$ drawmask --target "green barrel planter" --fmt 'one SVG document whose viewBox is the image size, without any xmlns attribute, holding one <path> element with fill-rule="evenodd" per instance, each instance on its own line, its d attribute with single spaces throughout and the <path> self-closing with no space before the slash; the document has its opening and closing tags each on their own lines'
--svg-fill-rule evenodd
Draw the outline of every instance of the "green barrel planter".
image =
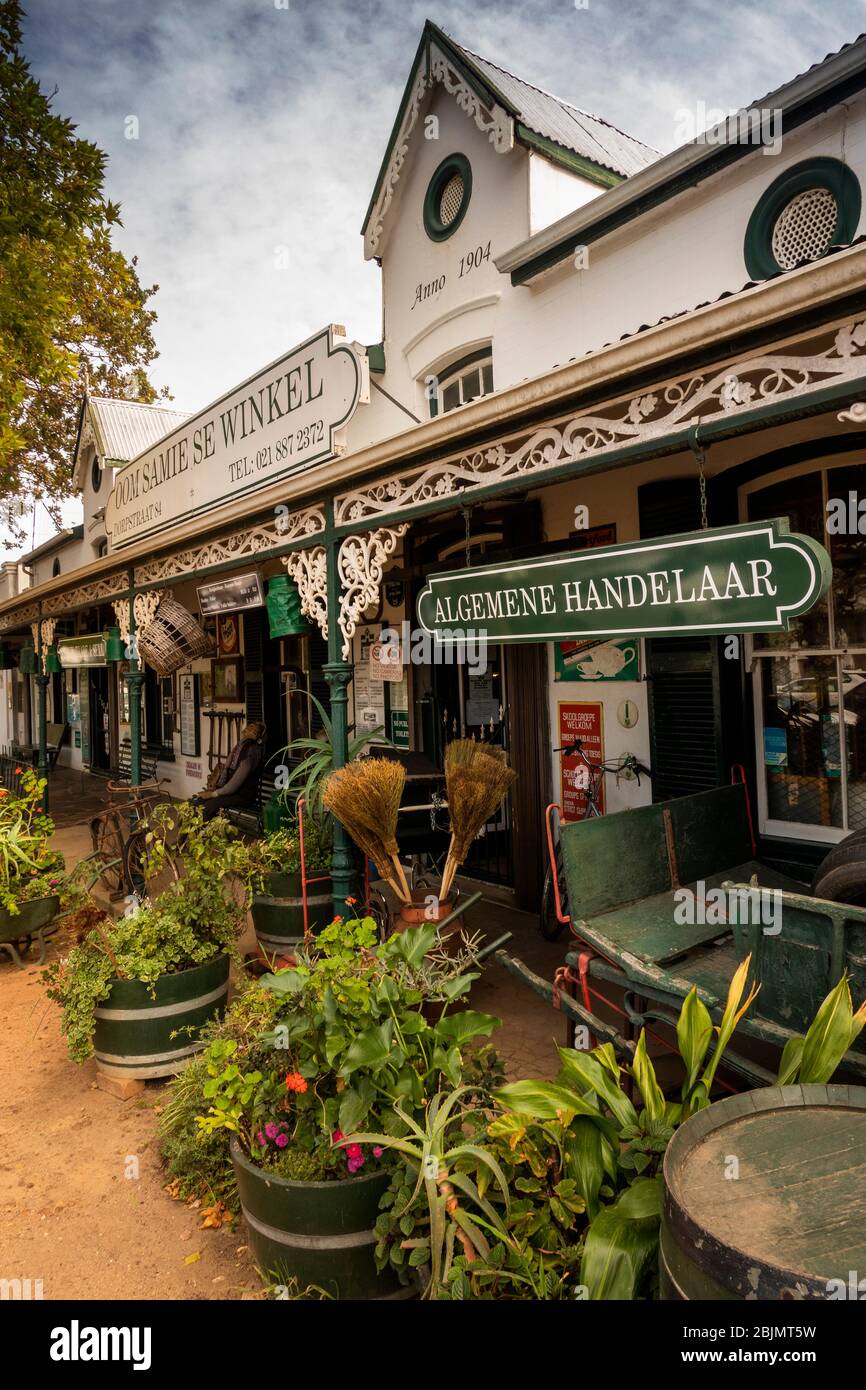
<svg viewBox="0 0 866 1390">
<path fill-rule="evenodd" d="M 291 1181 L 263 1171 L 244 1155 L 236 1139 L 231 1140 L 231 1154 L 250 1242 L 260 1273 L 267 1282 L 282 1283 L 302 1294 L 309 1286 L 317 1286 L 339 1300 L 364 1300 L 411 1297 L 414 1290 L 403 1288 L 391 1270 L 378 1274 L 373 1254 L 377 1238 L 372 1228 L 379 1213 L 379 1201 L 388 1186 L 389 1174 L 383 1170 L 335 1181 L 313 1182 Z"/>
<path fill-rule="evenodd" d="M 796 1085 L 762 1088 L 723 1099 L 691 1117 L 678 1129 L 665 1152 L 660 1248 L 660 1293 L 666 1301 L 714 1301 L 858 1298 L 849 1288 L 851 1271 L 866 1272 L 866 1223 L 863 1218 L 863 1193 L 866 1182 L 866 1087 L 839 1085 Z"/>
<path fill-rule="evenodd" d="M 267 893 L 254 894 L 251 909 L 257 940 L 267 954 L 290 954 L 304 940 L 304 919 L 301 877 L 299 873 L 270 872 L 265 882 Z M 310 929 L 315 933 L 333 920 L 331 879 L 327 878 L 308 885 L 307 898 Z"/>
<path fill-rule="evenodd" d="M 94 1048 L 99 1067 L 110 1074 L 142 1079 L 173 1075 L 202 1047 L 197 1034 L 208 1020 L 225 1012 L 229 986 L 229 957 L 223 954 L 204 964 L 160 977 L 155 983 L 153 996 L 143 982 L 115 978 L 108 997 L 95 1010 Z M 180 1029 L 189 1030 L 173 1037 Z"/>
<path fill-rule="evenodd" d="M 44 930 L 51 924 L 60 906 L 60 899 L 57 894 L 20 903 L 18 913 L 13 914 L 7 909 L 0 909 L 0 947 L 7 951 L 16 964 L 21 964 L 18 954 L 19 943 L 26 943 L 24 949 L 29 949 L 30 939 L 35 935 L 40 943 L 40 963 L 44 962 L 45 954 Z"/>
</svg>

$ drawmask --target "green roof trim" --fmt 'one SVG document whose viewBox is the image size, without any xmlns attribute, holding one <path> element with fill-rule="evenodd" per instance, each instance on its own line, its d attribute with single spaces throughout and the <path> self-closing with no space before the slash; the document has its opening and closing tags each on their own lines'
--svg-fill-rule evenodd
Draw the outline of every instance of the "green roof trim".
<svg viewBox="0 0 866 1390">
<path fill-rule="evenodd" d="M 605 188 L 615 187 L 624 181 L 624 177 L 532 131 L 521 123 L 517 123 L 515 133 L 521 142 L 541 153 L 570 172 L 576 174 Z"/>
</svg>

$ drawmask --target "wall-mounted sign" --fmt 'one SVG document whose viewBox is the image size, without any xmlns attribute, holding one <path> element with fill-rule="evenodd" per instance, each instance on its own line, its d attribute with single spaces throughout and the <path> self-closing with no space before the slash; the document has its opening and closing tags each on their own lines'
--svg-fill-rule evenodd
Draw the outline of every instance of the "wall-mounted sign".
<svg viewBox="0 0 866 1390">
<path fill-rule="evenodd" d="M 369 399 L 369 371 L 366 355 L 345 339 L 342 329 L 327 327 L 178 427 L 119 471 L 106 506 L 105 524 L 113 548 L 123 547 L 184 520 L 204 513 L 235 497 L 245 495 L 337 455 L 345 449 L 344 428 L 361 400 Z"/>
<path fill-rule="evenodd" d="M 558 709 L 559 746 L 565 749 L 580 741 L 590 762 L 596 764 L 603 762 L 604 745 L 603 730 L 603 708 L 601 703 L 559 702 Z M 586 813 L 589 787 L 587 767 L 580 755 L 560 753 L 560 803 L 564 822 L 583 819 Z M 598 808 L 603 814 L 605 807 L 605 790 L 603 774 L 598 782 L 597 795 Z"/>
<path fill-rule="evenodd" d="M 392 709 L 389 715 L 390 737 L 392 743 L 399 748 L 409 748 L 409 715 L 408 710 L 398 709 Z"/>
<path fill-rule="evenodd" d="M 197 674 L 185 673 L 177 677 L 180 726 L 181 754 L 186 757 L 198 757 L 200 753 L 199 697 Z"/>
<path fill-rule="evenodd" d="M 224 613 L 232 613 L 247 609 L 259 607 L 264 604 L 264 596 L 260 577 L 257 572 L 229 577 L 197 588 L 200 612 L 204 617 Z"/>
<path fill-rule="evenodd" d="M 686 631 L 713 634 L 785 631 L 793 620 L 814 606 L 828 587 L 833 572 L 827 550 L 809 536 L 791 533 L 782 518 L 522 561 L 474 568 L 432 576 L 418 599 L 418 620 L 440 645 L 462 640 L 469 633 L 493 642 L 529 642 L 593 636 L 670 635 Z"/>
<path fill-rule="evenodd" d="M 638 638 L 620 641 L 591 639 L 584 641 L 566 641 L 555 645 L 555 680 L 560 681 L 591 681 L 608 680 L 635 681 L 640 679 L 639 658 L 640 651 Z"/>
<path fill-rule="evenodd" d="M 77 638 L 61 639 L 57 645 L 62 668 L 106 666 L 105 641 L 105 634 L 99 633 Z"/>
</svg>

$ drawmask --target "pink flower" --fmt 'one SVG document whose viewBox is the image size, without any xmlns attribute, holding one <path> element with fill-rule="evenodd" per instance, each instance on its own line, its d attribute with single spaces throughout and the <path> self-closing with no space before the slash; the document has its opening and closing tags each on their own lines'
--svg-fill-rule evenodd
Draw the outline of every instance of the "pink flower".
<svg viewBox="0 0 866 1390">
<path fill-rule="evenodd" d="M 364 1161 L 363 1157 L 350 1159 L 348 1163 L 348 1171 L 352 1174 L 356 1173 L 363 1165 Z"/>
<path fill-rule="evenodd" d="M 373 1156 L 377 1159 L 381 1158 L 384 1152 L 384 1147 L 377 1145 L 372 1148 Z"/>
<path fill-rule="evenodd" d="M 344 1136 L 343 1132 L 338 1128 L 332 1132 L 332 1143 L 336 1144 L 343 1140 Z"/>
<path fill-rule="evenodd" d="M 261 1131 L 259 1131 L 256 1136 L 258 1144 L 262 1147 L 266 1147 L 267 1140 L 265 1134 Z"/>
<path fill-rule="evenodd" d="M 265 1134 L 269 1140 L 275 1140 L 279 1132 L 278 1126 L 274 1122 L 269 1122 L 265 1127 Z"/>
<path fill-rule="evenodd" d="M 285 1133 L 280 1133 L 276 1136 L 275 1141 L 276 1145 L 280 1148 L 284 1148 L 288 1143 L 288 1135 Z"/>
<path fill-rule="evenodd" d="M 348 1159 L 351 1161 L 357 1161 L 364 1162 L 364 1157 L 360 1144 L 355 1143 L 347 1146 L 345 1151 Z"/>
</svg>

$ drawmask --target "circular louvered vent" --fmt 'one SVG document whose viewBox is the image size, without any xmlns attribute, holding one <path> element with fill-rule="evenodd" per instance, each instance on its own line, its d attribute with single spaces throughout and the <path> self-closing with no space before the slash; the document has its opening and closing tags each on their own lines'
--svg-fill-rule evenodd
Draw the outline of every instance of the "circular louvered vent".
<svg viewBox="0 0 866 1390">
<path fill-rule="evenodd" d="M 838 206 L 835 196 L 828 188 L 816 186 L 799 193 L 784 207 L 777 220 L 772 234 L 772 252 L 781 269 L 790 269 L 803 262 L 816 259 L 824 254 L 831 242 L 838 218 Z"/>
</svg>

